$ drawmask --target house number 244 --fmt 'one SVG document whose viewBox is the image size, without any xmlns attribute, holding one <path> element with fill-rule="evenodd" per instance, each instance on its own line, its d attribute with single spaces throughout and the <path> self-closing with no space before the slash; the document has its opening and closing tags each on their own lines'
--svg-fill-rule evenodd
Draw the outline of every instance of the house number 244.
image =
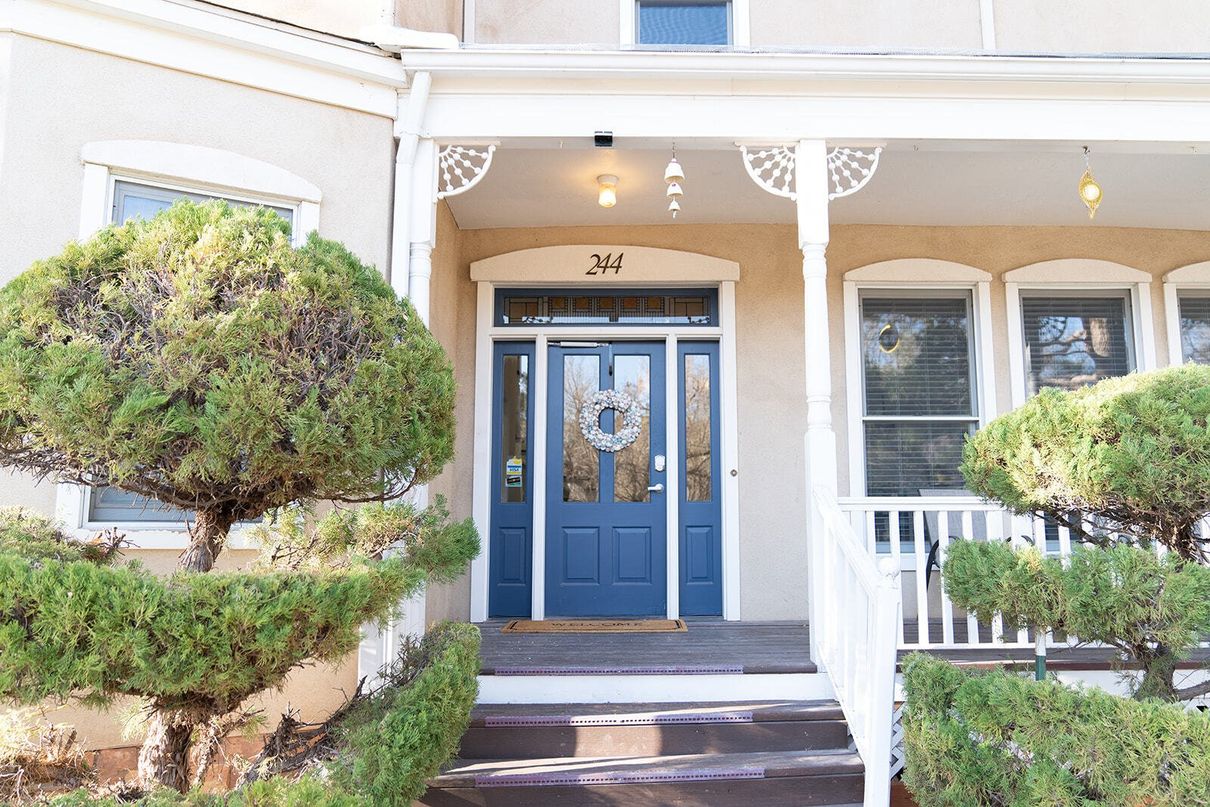
<svg viewBox="0 0 1210 807">
<path fill-rule="evenodd" d="M 619 253 L 615 259 L 611 253 L 603 255 L 593 253 L 590 257 L 591 267 L 584 273 L 587 275 L 605 275 L 610 273 L 619 274 L 622 268 L 622 262 L 624 253 Z"/>
</svg>

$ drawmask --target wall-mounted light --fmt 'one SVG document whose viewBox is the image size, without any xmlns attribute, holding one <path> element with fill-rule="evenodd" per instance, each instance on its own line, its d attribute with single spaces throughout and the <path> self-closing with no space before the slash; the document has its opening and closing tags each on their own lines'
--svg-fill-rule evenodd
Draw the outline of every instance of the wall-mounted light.
<svg viewBox="0 0 1210 807">
<path fill-rule="evenodd" d="M 616 187 L 619 181 L 617 176 L 606 174 L 597 176 L 599 189 L 598 196 L 598 204 L 604 208 L 613 208 L 617 202 Z"/>
</svg>

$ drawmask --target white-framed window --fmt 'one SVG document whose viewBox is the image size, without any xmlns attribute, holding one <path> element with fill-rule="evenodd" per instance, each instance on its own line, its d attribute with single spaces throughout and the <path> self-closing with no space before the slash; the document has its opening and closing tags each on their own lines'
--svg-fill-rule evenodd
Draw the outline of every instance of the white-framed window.
<svg viewBox="0 0 1210 807">
<path fill-rule="evenodd" d="M 1169 364 L 1176 365 L 1191 362 L 1210 365 L 1210 262 L 1201 262 L 1173 270 L 1164 277 L 1164 297 Z"/>
<path fill-rule="evenodd" d="M 704 48 L 734 46 L 746 47 L 750 44 L 749 0 L 622 0 L 622 44 L 656 48 Z"/>
<path fill-rule="evenodd" d="M 850 493 L 876 497 L 911 497 L 964 494 L 964 483 L 959 470 L 964 440 L 988 420 L 994 407 L 994 379 L 990 372 L 990 329 L 986 323 L 990 275 L 974 268 L 942 261 L 907 259 L 876 264 L 851 271 L 845 277 L 846 354 Z"/>
<path fill-rule="evenodd" d="M 963 483 L 959 468 L 964 440 L 978 428 L 979 414 L 974 340 L 973 303 L 971 291 L 862 289 L 859 295 L 862 380 L 862 446 L 865 458 L 865 491 L 870 496 L 919 496 L 935 490 L 962 490 Z"/>
<path fill-rule="evenodd" d="M 1034 264 L 1005 274 L 1006 303 L 1008 307 L 1009 346 L 1014 406 L 1019 406 L 1044 388 L 1075 389 L 1134 371 L 1151 369 L 1156 366 L 1150 299 L 1150 275 L 1130 267 L 1098 260 L 1066 259 Z"/>
<path fill-rule="evenodd" d="M 292 241 L 300 244 L 318 226 L 320 194 L 316 186 L 278 167 L 242 155 L 211 148 L 155 141 L 106 141 L 88 144 L 83 148 L 84 182 L 79 236 L 86 239 L 102 227 L 137 217 L 150 217 L 182 197 L 201 201 L 220 198 L 237 205 L 258 205 L 272 208 L 292 225 Z M 184 530 L 190 513 L 130 493 L 109 488 L 90 489 L 67 484 L 58 486 L 57 515 L 70 528 L 85 533 L 112 526 L 140 532 L 136 544 L 145 548 L 175 548 L 186 545 Z"/>
</svg>

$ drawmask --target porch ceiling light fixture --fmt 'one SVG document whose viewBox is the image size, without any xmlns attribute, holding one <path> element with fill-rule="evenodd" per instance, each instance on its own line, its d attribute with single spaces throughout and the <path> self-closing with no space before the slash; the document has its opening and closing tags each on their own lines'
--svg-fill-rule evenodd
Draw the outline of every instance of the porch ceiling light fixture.
<svg viewBox="0 0 1210 807">
<path fill-rule="evenodd" d="M 616 192 L 616 187 L 619 180 L 616 175 L 604 174 L 597 177 L 599 190 L 598 195 L 598 204 L 604 208 L 611 208 L 615 206 L 617 201 Z"/>
<path fill-rule="evenodd" d="M 672 214 L 674 220 L 681 208 L 679 200 L 684 195 L 682 185 L 685 179 L 683 170 L 676 157 L 675 145 L 674 143 L 672 157 L 664 172 L 664 180 L 667 185 L 666 195 L 670 200 L 668 209 Z"/>
<path fill-rule="evenodd" d="M 1094 218 L 1098 207 L 1102 200 L 1103 196 L 1102 188 L 1092 175 L 1090 164 L 1090 149 L 1085 145 L 1083 149 L 1086 169 L 1081 178 L 1078 187 L 1080 198 L 1088 209 L 1090 220 Z"/>
</svg>

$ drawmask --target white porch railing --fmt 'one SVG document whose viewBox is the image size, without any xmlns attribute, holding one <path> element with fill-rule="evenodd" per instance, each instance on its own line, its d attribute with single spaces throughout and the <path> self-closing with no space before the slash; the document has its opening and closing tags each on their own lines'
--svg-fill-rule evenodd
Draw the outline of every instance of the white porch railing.
<svg viewBox="0 0 1210 807">
<path fill-rule="evenodd" d="M 913 498 L 842 498 L 838 504 L 854 534 L 869 555 L 886 558 L 903 573 L 900 616 L 897 622 L 897 645 L 902 649 L 966 649 L 982 647 L 1033 647 L 1025 631 L 1015 631 L 1006 636 L 998 616 L 991 625 L 980 625 L 974 616 L 956 607 L 945 594 L 940 568 L 950 544 L 960 539 L 1006 541 L 1020 546 L 1028 540 L 1049 555 L 1068 556 L 1072 545 L 1070 530 L 1037 518 L 1012 515 L 999 506 L 968 496 L 936 496 Z"/>
<path fill-rule="evenodd" d="M 852 528 L 836 499 L 826 490 L 815 489 L 814 497 L 824 534 L 815 542 L 817 567 L 812 583 L 819 587 L 816 598 L 816 617 L 811 627 L 816 652 L 830 679 L 866 769 L 864 804 L 868 807 L 886 807 L 890 798 L 891 755 L 897 655 L 896 626 L 901 624 L 899 570 L 890 558 L 879 560 L 868 551 Z"/>
</svg>

